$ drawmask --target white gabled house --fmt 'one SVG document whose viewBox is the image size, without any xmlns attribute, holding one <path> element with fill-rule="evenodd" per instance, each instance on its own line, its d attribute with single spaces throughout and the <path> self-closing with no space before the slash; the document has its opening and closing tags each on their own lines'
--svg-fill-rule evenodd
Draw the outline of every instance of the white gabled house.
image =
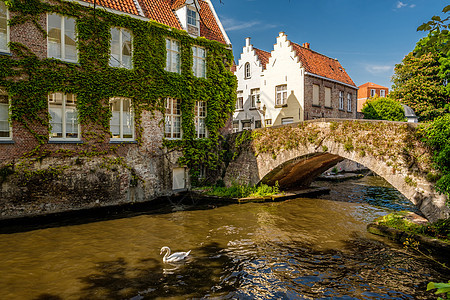
<svg viewBox="0 0 450 300">
<path fill-rule="evenodd" d="M 238 81 L 236 110 L 233 117 L 233 131 L 286 124 L 319 118 L 356 118 L 356 111 L 357 87 L 337 60 L 311 50 L 307 42 L 301 46 L 288 40 L 286 35 L 281 31 L 271 53 L 253 47 L 250 43 L 250 38 L 245 39 L 247 40 L 235 71 Z"/>
</svg>

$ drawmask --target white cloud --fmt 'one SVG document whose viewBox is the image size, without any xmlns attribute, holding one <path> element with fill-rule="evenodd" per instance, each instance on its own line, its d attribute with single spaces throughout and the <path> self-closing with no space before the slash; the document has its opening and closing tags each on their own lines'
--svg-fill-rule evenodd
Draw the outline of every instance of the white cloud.
<svg viewBox="0 0 450 300">
<path fill-rule="evenodd" d="M 406 7 L 411 8 L 413 8 L 417 5 L 415 4 L 410 4 L 400 1 L 398 1 L 396 5 L 396 8 L 399 9 Z"/>
<path fill-rule="evenodd" d="M 255 27 L 267 29 L 268 28 L 272 28 L 276 26 L 277 25 L 269 24 L 264 24 L 260 21 L 245 21 L 247 22 L 236 20 L 231 18 L 221 17 L 221 21 L 223 26 L 226 31 L 234 31 L 251 28 Z"/>
<path fill-rule="evenodd" d="M 389 65 L 366 65 L 365 68 L 366 71 L 374 75 L 393 72 L 394 67 Z"/>
</svg>

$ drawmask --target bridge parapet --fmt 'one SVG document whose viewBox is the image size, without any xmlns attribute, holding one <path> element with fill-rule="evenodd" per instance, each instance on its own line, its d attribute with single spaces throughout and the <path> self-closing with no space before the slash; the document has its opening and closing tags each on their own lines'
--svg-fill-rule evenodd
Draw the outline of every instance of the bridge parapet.
<svg viewBox="0 0 450 300">
<path fill-rule="evenodd" d="M 437 193 L 434 188 L 434 182 L 430 181 L 438 171 L 433 168 L 431 151 L 421 140 L 417 125 L 412 123 L 364 120 L 326 119 L 319 119 L 299 123 L 259 129 L 248 132 L 241 133 L 235 138 L 241 144 L 239 154 L 230 164 L 226 173 L 225 182 L 229 184 L 233 181 L 255 184 L 261 182 L 272 184 L 276 181 L 284 188 L 303 186 L 308 186 L 318 175 L 344 158 L 360 163 L 385 179 L 413 203 L 431 220 L 446 218 L 450 215 L 450 209 L 445 205 L 446 197 Z"/>
</svg>

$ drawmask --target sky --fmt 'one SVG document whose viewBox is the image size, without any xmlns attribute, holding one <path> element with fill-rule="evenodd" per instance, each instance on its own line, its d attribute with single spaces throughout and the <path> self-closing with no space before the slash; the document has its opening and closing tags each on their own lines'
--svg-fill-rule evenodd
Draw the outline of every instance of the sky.
<svg viewBox="0 0 450 300">
<path fill-rule="evenodd" d="M 418 32 L 417 27 L 431 19 L 435 15 L 443 16 L 442 10 L 449 2 L 444 0 L 277 0 L 211 0 L 232 44 L 236 64 L 245 43 L 245 38 L 250 37 L 254 47 L 271 52 L 279 32 L 285 32 L 290 40 L 298 44 L 310 43 L 311 49 L 332 58 L 338 59 L 357 86 L 370 82 L 391 88 L 395 64 L 401 63 L 403 57 L 413 50 L 418 40 L 425 36 L 426 32 Z"/>
</svg>

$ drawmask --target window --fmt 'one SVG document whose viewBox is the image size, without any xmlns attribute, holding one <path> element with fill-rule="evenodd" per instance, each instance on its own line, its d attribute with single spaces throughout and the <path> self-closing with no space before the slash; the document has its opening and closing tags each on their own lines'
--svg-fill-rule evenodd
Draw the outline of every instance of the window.
<svg viewBox="0 0 450 300">
<path fill-rule="evenodd" d="M 323 106 L 330 108 L 332 107 L 331 100 L 331 88 L 325 87 L 325 105 Z"/>
<path fill-rule="evenodd" d="M 110 101 L 110 107 L 112 115 L 110 122 L 110 129 L 112 136 L 111 140 L 134 140 L 134 116 L 133 109 L 131 104 L 131 100 L 127 98 L 112 98 Z"/>
<path fill-rule="evenodd" d="M 276 106 L 281 105 L 285 105 L 287 101 L 287 85 L 278 85 L 280 86 L 276 86 L 276 102 L 275 104 Z"/>
<path fill-rule="evenodd" d="M 259 103 L 260 103 L 260 89 L 252 89 L 251 92 L 251 96 L 250 94 L 251 100 L 251 104 L 250 108 L 256 108 L 256 104 Z"/>
<path fill-rule="evenodd" d="M 170 39 L 166 39 L 166 66 L 165 70 L 170 72 L 174 72 L 179 74 L 181 73 L 180 62 L 180 46 L 178 41 Z"/>
<path fill-rule="evenodd" d="M 112 67 L 118 67 L 130 69 L 132 68 L 132 35 L 130 31 L 126 29 L 122 28 L 116 28 L 112 27 L 110 31 L 111 35 L 111 48 L 109 64 Z"/>
<path fill-rule="evenodd" d="M 247 62 L 244 67 L 244 72 L 245 72 L 244 76 L 246 80 L 247 79 L 251 77 L 250 63 L 248 62 Z"/>
<path fill-rule="evenodd" d="M 181 101 L 176 99 L 167 98 L 165 102 L 166 111 L 165 112 L 165 137 L 172 139 L 181 139 L 182 135 L 181 126 Z"/>
<path fill-rule="evenodd" d="M 198 20 L 197 16 L 197 12 L 194 10 L 188 8 L 187 11 L 187 24 L 191 25 L 192 26 L 198 27 L 197 20 Z"/>
<path fill-rule="evenodd" d="M 196 138 L 205 138 L 207 137 L 206 120 L 206 101 L 197 101 L 195 102 L 194 113 L 194 118 L 196 133 Z"/>
<path fill-rule="evenodd" d="M 339 91 L 339 108 L 340 110 L 344 110 L 344 93 L 343 91 Z"/>
<path fill-rule="evenodd" d="M 48 14 L 48 37 L 47 41 L 48 51 L 47 56 L 50 58 L 55 58 L 71 62 L 77 62 L 77 57 L 78 55 L 76 45 L 76 40 L 75 19 L 60 15 L 56 14 Z"/>
<path fill-rule="evenodd" d="M 386 91 L 384 90 L 380 90 L 380 97 L 385 97 L 386 95 Z"/>
<path fill-rule="evenodd" d="M 370 97 L 374 97 L 376 93 L 376 90 L 375 89 L 371 89 L 370 92 Z"/>
<path fill-rule="evenodd" d="M 78 122 L 78 117 L 76 105 L 76 98 L 74 94 L 53 93 L 48 96 L 50 120 L 51 129 L 50 136 L 50 140 L 79 140 L 80 136 L 80 126 Z"/>
<path fill-rule="evenodd" d="M 237 94 L 236 109 L 238 110 L 242 110 L 243 108 L 243 91 L 238 91 Z"/>
<path fill-rule="evenodd" d="M 347 111 L 351 112 L 352 110 L 352 96 L 349 92 L 347 95 Z"/>
<path fill-rule="evenodd" d="M 239 130 L 239 121 L 233 121 L 233 133 L 238 132 Z"/>
<path fill-rule="evenodd" d="M 319 100 L 319 85 L 313 84 L 313 100 L 312 105 L 317 106 L 319 106 L 320 105 Z"/>
<path fill-rule="evenodd" d="M 261 128 L 261 120 L 255 120 L 255 128 Z"/>
<path fill-rule="evenodd" d="M 0 1 L 0 52 L 10 52 L 8 45 L 9 41 L 9 28 L 8 23 L 9 13 L 6 6 L 4 2 Z"/>
<path fill-rule="evenodd" d="M 272 124 L 272 119 L 266 119 L 265 122 L 265 126 L 271 126 Z"/>
<path fill-rule="evenodd" d="M 197 46 L 193 46 L 192 48 L 193 54 L 193 72 L 194 76 L 204 78 L 206 78 L 206 50 L 203 48 Z"/>
<path fill-rule="evenodd" d="M 281 120 L 281 124 L 284 125 L 293 123 L 293 117 L 288 117 L 286 118 L 282 118 Z"/>
<path fill-rule="evenodd" d="M 242 121 L 243 130 L 251 130 L 251 122 L 246 120 L 247 121 Z"/>
<path fill-rule="evenodd" d="M 2 89 L 0 89 L 0 140 L 3 139 L 11 139 L 12 135 L 9 119 L 9 98 L 6 92 Z"/>
</svg>

